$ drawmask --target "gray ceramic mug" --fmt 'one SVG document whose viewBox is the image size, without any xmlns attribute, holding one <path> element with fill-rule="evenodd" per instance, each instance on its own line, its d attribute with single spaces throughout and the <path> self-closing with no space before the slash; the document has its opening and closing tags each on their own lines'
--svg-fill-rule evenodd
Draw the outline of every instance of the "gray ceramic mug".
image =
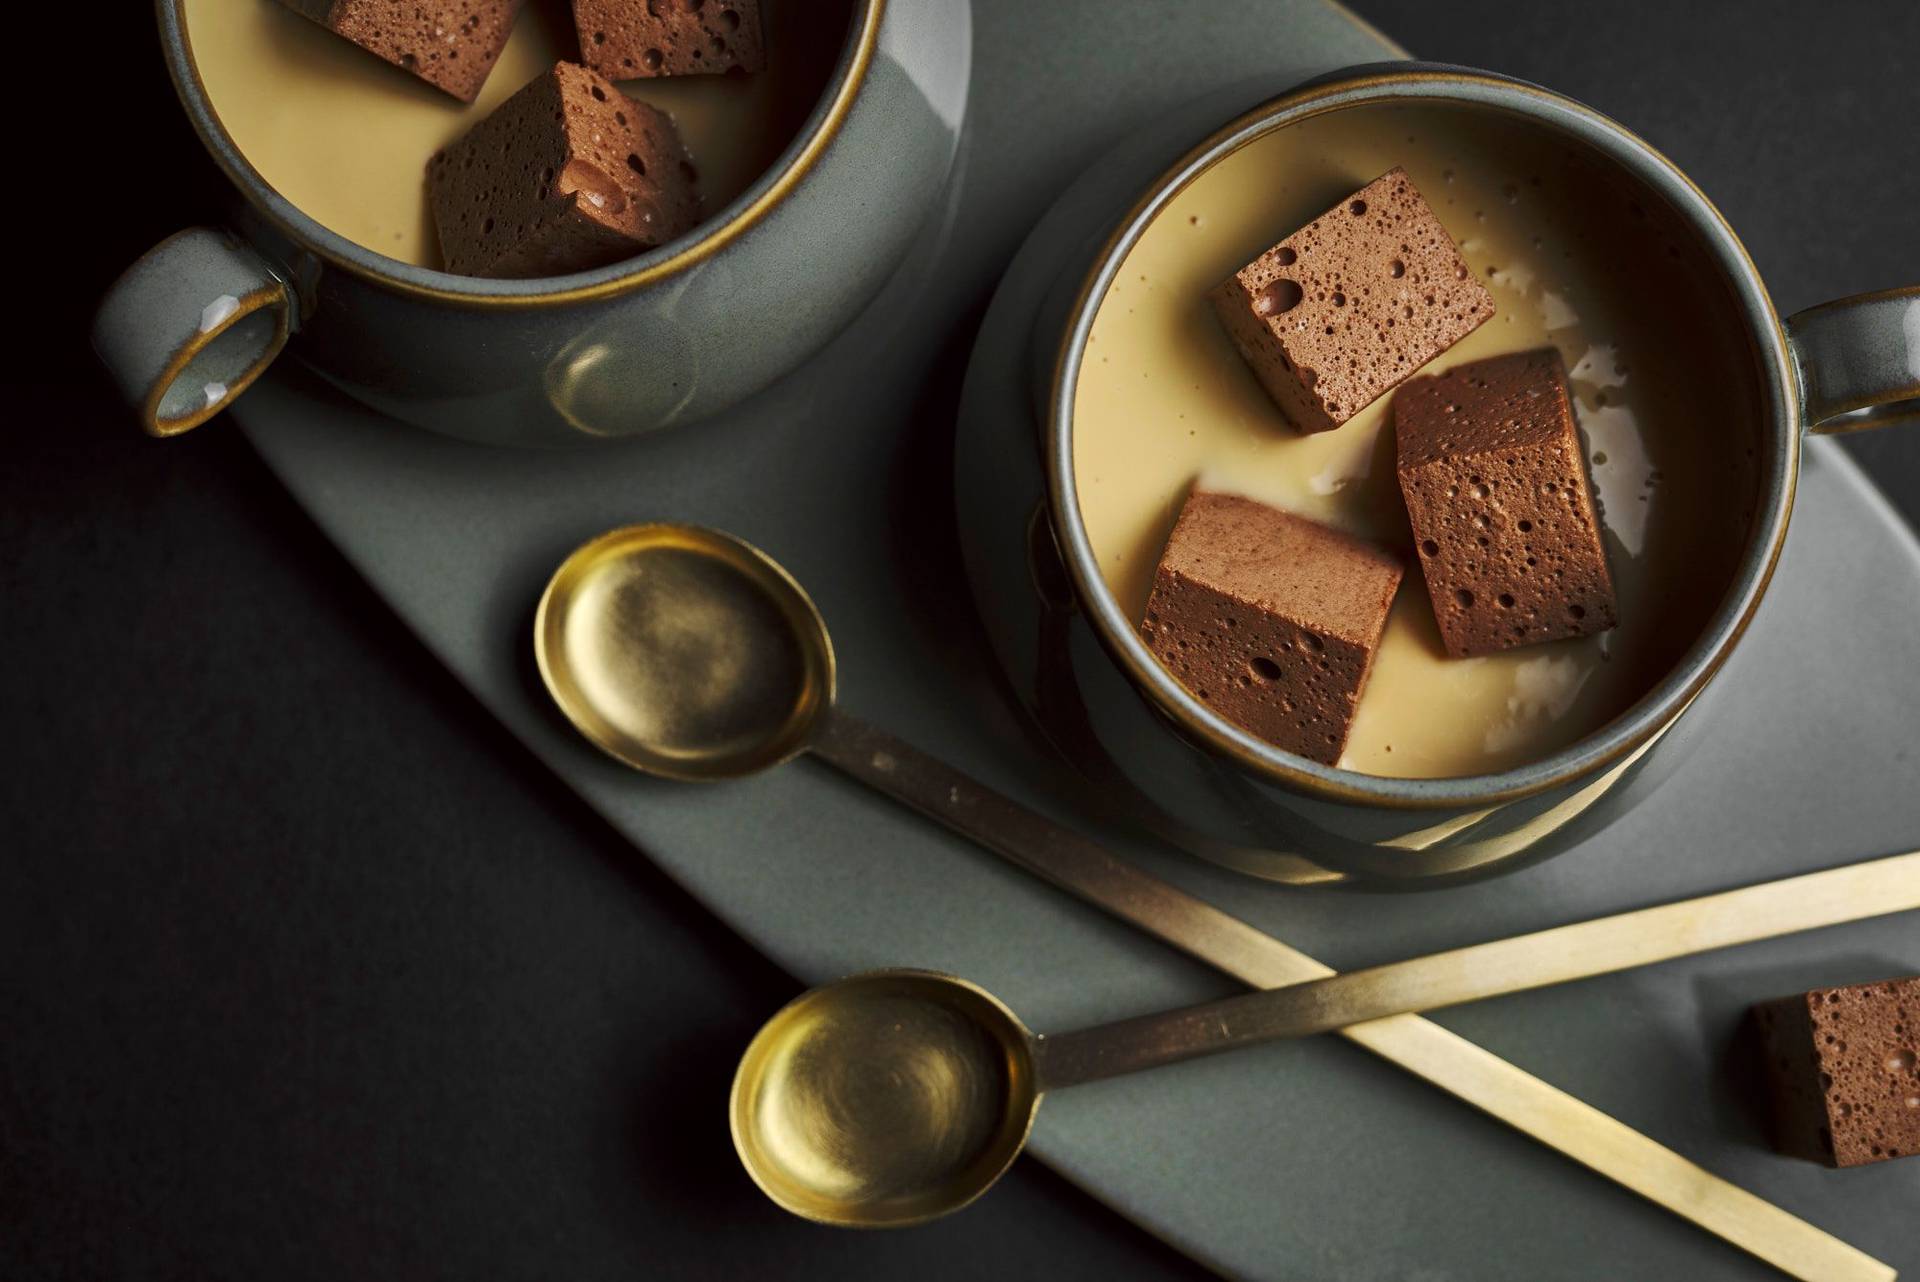
<svg viewBox="0 0 1920 1282">
<path fill-rule="evenodd" d="M 1413 63 L 1351 69 L 1284 94 L 1236 118 L 1167 167 L 1136 149 L 1092 173 L 1061 205 L 1098 203 L 1100 192 L 1146 191 L 1121 217 L 1082 217 L 1086 251 L 1059 279 L 1035 326 L 1033 361 L 1041 447 L 1030 490 L 1022 450 L 992 451 L 992 499 L 962 451 L 961 508 L 976 523 L 992 504 L 997 530 L 972 553 L 975 582 L 990 618 L 1030 620 L 1025 638 L 996 637 L 1041 729 L 1108 799 L 1189 850 L 1258 876 L 1303 885 L 1349 883 L 1418 886 L 1512 868 L 1568 849 L 1642 796 L 1686 752 L 1700 717 L 1684 717 L 1732 653 L 1766 590 L 1785 538 L 1805 434 L 1920 420 L 1920 286 L 1822 305 L 1781 321 L 1738 239 L 1710 203 L 1673 164 L 1618 124 L 1575 102 L 1537 87 L 1466 69 Z M 1684 230 L 1725 291 L 1725 327 L 1751 375 L 1737 392 L 1752 405 L 1752 524 L 1719 602 L 1669 673 L 1618 719 L 1565 750 L 1505 773 L 1453 779 L 1386 779 L 1323 765 L 1261 742 L 1194 697 L 1152 655 L 1101 575 L 1078 505 L 1074 450 L 1074 392 L 1096 310 L 1144 229 L 1189 180 L 1256 138 L 1327 111 L 1387 102 L 1472 107 L 1510 114 L 1595 157 L 1617 180 Z M 1044 500 L 1031 524 L 1027 515 L 1035 489 Z"/>
<path fill-rule="evenodd" d="M 288 346 L 302 361 L 352 396 L 396 418 L 451 435 L 496 444 L 557 445 L 621 438 L 714 414 L 771 384 L 842 330 L 881 287 L 938 201 L 958 144 L 970 70 L 971 16 L 969 0 L 860 0 L 830 86 L 792 145 L 747 192 L 681 239 L 626 263 L 569 276 L 515 281 L 482 280 L 411 266 L 366 250 L 316 223 L 274 191 L 238 151 L 198 79 L 180 0 L 157 0 L 163 47 L 176 89 L 202 141 L 244 198 L 231 228 L 184 230 L 150 251 L 109 290 L 95 321 L 93 344 L 148 432 L 165 437 L 197 426 L 233 401 Z"/>
</svg>

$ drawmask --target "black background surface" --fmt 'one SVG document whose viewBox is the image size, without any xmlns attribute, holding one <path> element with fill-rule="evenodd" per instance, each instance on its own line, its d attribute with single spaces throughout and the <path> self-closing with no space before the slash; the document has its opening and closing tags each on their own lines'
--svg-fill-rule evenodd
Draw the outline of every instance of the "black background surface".
<svg viewBox="0 0 1920 1282">
<path fill-rule="evenodd" d="M 90 39 L 88 76 L 58 83 L 114 113 L 111 148 L 84 165 L 45 169 L 42 151 L 14 153 L 61 202 L 61 233 L 16 237 L 11 318 L 23 327 L 0 476 L 0 1278 L 320 1278 L 923 1277 L 1188 1278 L 1201 1270 L 1030 1162 L 966 1215 L 909 1233 L 853 1235 L 799 1225 L 764 1204 L 735 1167 L 720 1119 L 729 1065 L 749 1033 L 796 986 L 708 917 L 557 783 L 438 667 L 308 523 L 235 433 L 214 425 L 170 444 L 140 438 L 84 351 L 89 304 L 123 263 L 176 225 L 215 211 L 220 186 L 171 100 L 143 3 Z M 1920 9 L 1911 4 L 1524 4 L 1362 0 L 1357 10 L 1423 57 L 1482 65 L 1563 89 L 1626 121 L 1686 167 L 1744 236 L 1784 313 L 1841 294 L 1920 281 Z M 1920 432 L 1849 443 L 1910 519 L 1920 518 Z"/>
</svg>

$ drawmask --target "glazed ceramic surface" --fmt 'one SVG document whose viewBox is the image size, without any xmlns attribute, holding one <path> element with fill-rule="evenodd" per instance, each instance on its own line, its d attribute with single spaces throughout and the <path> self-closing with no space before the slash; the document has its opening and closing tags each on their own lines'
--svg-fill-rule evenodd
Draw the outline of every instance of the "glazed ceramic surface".
<svg viewBox="0 0 1920 1282">
<path fill-rule="evenodd" d="M 968 975 L 1040 1027 L 1071 1027 L 1231 991 L 1216 977 L 1043 887 L 813 762 L 737 783 L 698 786 L 642 781 L 578 737 L 544 699 L 527 650 L 533 607 L 554 566 L 587 536 L 639 519 L 694 519 L 762 545 L 806 584 L 833 630 L 842 700 L 1029 804 L 1106 836 L 1120 853 L 1337 966 L 1352 967 L 1910 847 L 1920 826 L 1911 713 L 1882 693 L 1920 663 L 1920 548 L 1835 449 L 1810 448 L 1793 532 L 1768 602 L 1726 674 L 1735 697 L 1670 784 L 1573 857 L 1485 883 L 1416 896 L 1304 895 L 1262 884 L 1101 822 L 1069 801 L 1050 749 L 1025 737 L 951 562 L 945 423 L 956 388 L 946 378 L 974 340 L 973 312 L 1065 183 L 1123 139 L 1224 84 L 1251 80 L 1215 120 L 1314 75 L 1389 53 L 1377 37 L 1313 0 L 1208 4 L 1172 37 L 1146 21 L 1159 5 L 979 0 L 969 139 L 937 220 L 870 311 L 805 369 L 705 428 L 593 454 L 507 454 L 404 431 L 294 371 L 270 374 L 239 408 L 242 425 L 300 502 L 474 695 L 659 865 L 803 982 L 877 966 L 919 965 Z M 1216 1268 L 1238 1276 L 1307 1279 L 1765 1279 L 1761 1266 L 1348 1046 L 1325 1039 L 1202 1062 L 1063 1094 L 1049 1103 L 1032 1139 L 1041 1160 Z M 1895 1213 L 1920 1198 L 1920 1166 L 1845 1179 L 1764 1152 L 1752 1118 L 1722 1090 L 1730 1036 L 1744 1003 L 1801 985 L 1920 970 L 1913 923 L 1900 918 L 1465 1008 L 1438 1020 L 1732 1179 L 1893 1263 L 1920 1269 Z M 1042 273 L 1021 271 L 995 301 L 971 380 L 1019 412 L 1032 405 L 1028 341 Z M 998 462 L 1010 523 L 978 523 L 1025 575 L 1020 523 L 1032 510 L 1030 421 L 1007 415 L 1025 450 Z M 986 618 L 1023 701 L 1031 699 L 1033 618 L 1025 586 Z M 1070 644 L 1078 662 L 1107 662 L 1077 619 Z M 1038 239 L 1023 257 L 1063 259 L 1062 239 Z"/>
<path fill-rule="evenodd" d="M 235 219 L 253 289 L 285 289 L 293 297 L 294 354 L 331 382 L 388 415 L 450 435 L 503 445 L 567 445 L 619 438 L 708 417 L 765 387 L 821 347 L 873 298 L 933 209 L 957 146 L 969 80 L 971 11 L 968 0 L 865 0 L 829 92 L 772 172 L 687 237 L 624 264 L 572 276 L 525 281 L 478 280 L 406 265 L 367 251 L 307 218 L 264 183 L 231 143 L 199 86 L 176 0 L 158 0 L 163 42 L 181 100 L 205 143 L 244 197 Z M 175 287 L 113 296 L 96 343 L 129 398 L 144 408 L 155 373 L 200 341 L 199 317 L 217 298 L 231 294 L 230 269 L 217 278 L 202 267 L 219 235 L 206 231 L 156 250 Z M 245 383 L 218 372 L 173 395 L 198 394 L 201 419 L 238 395 Z M 273 354 L 263 346 L 232 358 L 239 370 Z M 148 429 L 162 434 L 194 423 L 146 417 Z"/>
<path fill-rule="evenodd" d="M 1705 688 L 1746 626 L 1772 571 L 1796 484 L 1803 419 L 1796 372 L 1756 273 L 1718 216 L 1680 175 L 1643 145 L 1575 103 L 1481 73 L 1413 64 L 1407 68 L 1359 68 L 1243 115 L 1168 169 L 1169 158 L 1237 113 L 1208 101 L 1167 116 L 1076 184 L 1034 238 L 1046 247 L 1016 263 L 1005 289 L 1036 300 L 994 321 L 1026 332 L 1032 385 L 1018 397 L 970 387 L 960 451 L 959 490 L 973 573 L 988 618 L 1032 617 L 1013 672 L 1039 671 L 1033 709 L 1050 738 L 1119 809 L 1197 853 L 1249 873 L 1295 884 L 1416 885 L 1488 874 L 1571 849 L 1642 798 L 1686 755 L 1711 711 L 1679 719 L 1697 700 L 1711 705 L 1723 696 Z M 1540 122 L 1599 151 L 1698 227 L 1751 333 L 1762 407 L 1760 519 L 1719 611 L 1676 669 L 1623 717 L 1562 753 L 1501 775 L 1441 780 L 1381 779 L 1319 765 L 1268 747 L 1205 707 L 1153 660 L 1098 570 L 1074 494 L 1071 418 L 1080 355 L 1097 306 L 1130 246 L 1167 196 L 1249 141 L 1319 111 L 1410 100 L 1491 107 Z M 1907 315 L 1920 317 L 1920 295 L 1910 290 L 1823 312 L 1834 321 L 1805 361 L 1835 379 L 1853 378 L 1855 395 L 1884 392 L 1909 371 L 1905 349 L 1895 350 Z M 1083 610 L 1123 678 L 1117 690 L 1097 667 L 1074 662 L 1068 616 Z M 1108 236 L 1115 212 L 1151 183 L 1155 190 Z M 1044 476 L 1028 464 L 1035 436 L 1043 440 Z M 1009 571 L 1023 538 L 1025 571 Z M 1128 698 L 1128 680 L 1146 697 Z"/>
</svg>

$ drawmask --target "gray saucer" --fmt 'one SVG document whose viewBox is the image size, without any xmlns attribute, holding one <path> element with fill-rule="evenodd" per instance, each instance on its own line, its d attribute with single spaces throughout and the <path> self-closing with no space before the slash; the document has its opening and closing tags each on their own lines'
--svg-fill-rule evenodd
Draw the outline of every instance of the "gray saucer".
<svg viewBox="0 0 1920 1282">
<path fill-rule="evenodd" d="M 1177 29 L 1148 21 L 1159 5 L 976 0 L 975 115 L 942 220 L 868 315 L 808 368 L 724 420 L 624 449 L 573 455 L 502 454 L 401 430 L 289 373 L 250 392 L 237 417 L 301 503 L 441 659 L 530 747 L 703 902 L 805 981 L 884 963 L 935 966 L 978 979 L 1038 1027 L 1063 1027 L 1228 991 L 1225 984 L 807 762 L 737 785 L 683 786 L 638 780 L 579 741 L 543 700 L 526 657 L 532 608 L 544 578 L 574 544 L 610 525 L 651 518 L 703 520 L 761 543 L 811 589 L 834 631 L 846 703 L 1020 797 L 1077 823 L 1009 711 L 953 561 L 946 473 L 953 386 L 927 381 L 960 358 L 974 308 L 1062 186 L 1139 123 L 1222 85 L 1261 76 L 1280 83 L 1384 55 L 1379 40 L 1318 0 L 1215 4 Z M 1751 1261 L 1344 1044 L 1322 1040 L 1204 1062 L 1065 1094 L 1048 1106 L 1034 1150 L 1078 1183 L 1221 1270 L 1251 1276 L 1313 1278 L 1768 1277 Z M 1350 966 L 1905 847 L 1920 839 L 1911 714 L 1885 692 L 1920 669 L 1920 549 L 1846 463 L 1815 450 L 1776 594 L 1726 678 L 1749 692 L 1669 787 L 1587 850 L 1491 884 L 1400 898 L 1291 894 L 1118 835 L 1128 855 L 1337 966 Z M 1835 1174 L 1768 1155 L 1748 1114 L 1722 1088 L 1729 1037 L 1745 1001 L 1813 983 L 1920 970 L 1920 935 L 1910 920 L 1879 923 L 1474 1007 L 1440 1021 L 1887 1260 L 1920 1268 L 1920 1244 L 1901 1236 L 1892 1216 L 1920 1199 L 1920 1162 Z M 977 372 L 1004 355 L 997 329 L 981 347 Z"/>
</svg>

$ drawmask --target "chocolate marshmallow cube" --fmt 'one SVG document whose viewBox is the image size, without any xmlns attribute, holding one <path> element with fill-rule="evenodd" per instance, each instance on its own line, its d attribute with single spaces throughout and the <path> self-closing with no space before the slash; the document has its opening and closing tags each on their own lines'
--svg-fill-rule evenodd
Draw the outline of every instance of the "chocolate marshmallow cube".
<svg viewBox="0 0 1920 1282">
<path fill-rule="evenodd" d="M 1346 534 L 1243 497 L 1195 490 L 1185 503 L 1157 570 L 1141 632 L 1152 652 L 1190 691 L 1228 719 L 1275 746 L 1330 765 L 1338 762 L 1403 570 L 1398 558 Z"/>
<path fill-rule="evenodd" d="M 1351 195 L 1217 286 L 1208 296 L 1223 326 L 1276 405 L 1299 431 L 1311 433 L 1337 428 L 1494 315 L 1492 295 L 1473 277 L 1451 238 L 1402 169 L 1397 167 Z"/>
<path fill-rule="evenodd" d="M 279 0 L 289 8 L 462 101 L 471 102 L 476 97 L 506 43 L 523 0 Z"/>
<path fill-rule="evenodd" d="M 614 79 L 726 73 L 735 70 L 755 73 L 766 67 L 759 0 L 573 0 L 573 12 L 582 50 L 582 61 L 593 70 Z"/>
<path fill-rule="evenodd" d="M 436 155 L 428 165 L 429 195 L 447 271 L 496 278 L 526 278 L 580 271 L 613 263 L 661 245 L 695 226 L 701 214 L 694 173 L 672 120 L 665 113 L 626 97 L 615 85 L 583 67 L 562 62 L 515 94 L 459 141 Z"/>
<path fill-rule="evenodd" d="M 1442 641 L 1449 655 L 1466 658 L 1538 642 L 1602 632 L 1618 622 L 1614 592 L 1560 355 L 1550 348 L 1472 362 L 1407 384 L 1393 399 L 1398 478 Z"/>
<path fill-rule="evenodd" d="M 1778 1147 L 1782 1152 L 1836 1167 L 1860 1165 L 1920 1153 L 1920 976 L 1839 988 L 1818 989 L 1754 1007 L 1766 1059 L 1765 1067 Z"/>
</svg>

